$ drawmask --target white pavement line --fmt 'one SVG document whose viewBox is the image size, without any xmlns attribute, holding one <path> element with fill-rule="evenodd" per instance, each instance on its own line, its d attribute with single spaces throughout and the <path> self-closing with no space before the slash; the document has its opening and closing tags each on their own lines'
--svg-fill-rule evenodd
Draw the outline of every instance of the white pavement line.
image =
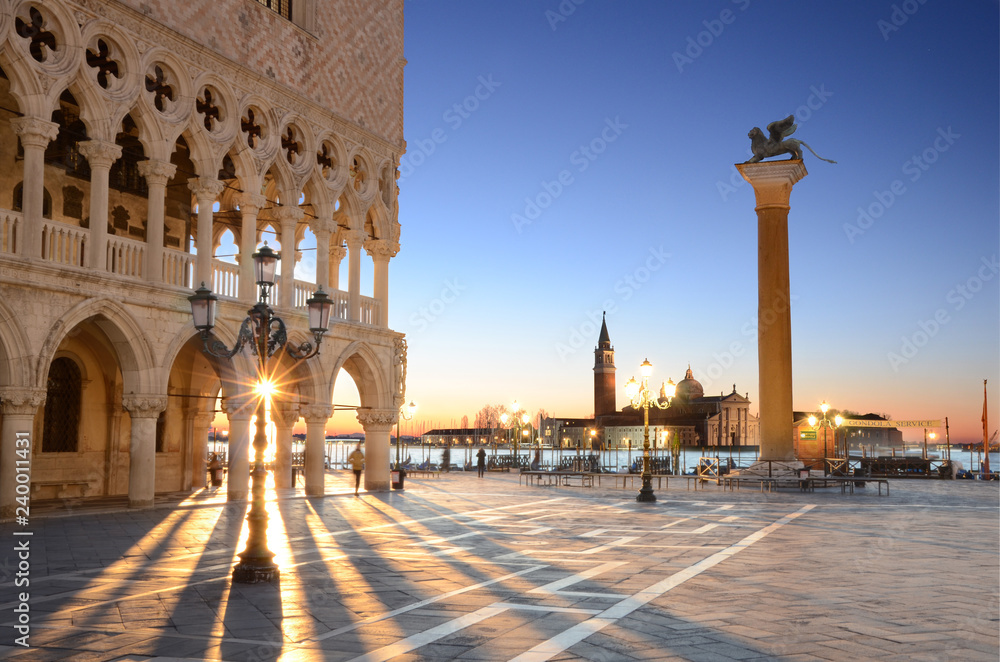
<svg viewBox="0 0 1000 662">
<path fill-rule="evenodd" d="M 727 505 L 723 505 L 715 509 L 716 510 L 726 510 L 731 509 L 734 507 L 731 503 Z"/>
<path fill-rule="evenodd" d="M 625 536 L 611 542 L 579 552 L 581 554 L 592 554 L 597 553 L 623 545 L 639 538 L 639 536 Z"/>
<path fill-rule="evenodd" d="M 600 535 L 608 531 L 608 529 L 596 529 L 594 530 L 580 534 L 576 537 L 586 538 L 584 537 L 595 537 Z"/>
<path fill-rule="evenodd" d="M 626 561 L 611 561 L 600 565 L 585 569 L 580 572 L 549 583 L 544 585 L 530 590 L 527 594 L 537 594 L 535 593 L 550 594 L 559 591 L 565 587 L 604 573 L 627 563 Z"/>
<path fill-rule="evenodd" d="M 409 546 L 420 546 L 437 545 L 442 543 L 469 537 L 473 536 L 484 535 L 479 530 L 448 537 L 439 537 L 428 540 L 410 544 Z"/>
<path fill-rule="evenodd" d="M 732 516 L 728 516 L 721 519 L 720 522 L 730 522 L 739 520 L 740 518 L 739 516 L 731 515 Z"/>
<path fill-rule="evenodd" d="M 672 522 L 671 522 L 660 527 L 662 529 L 673 527 L 677 525 L 691 520 L 691 517 L 685 517 Z"/>
<path fill-rule="evenodd" d="M 506 611 L 505 607 L 487 606 L 442 624 L 352 659 L 350 662 L 383 662 L 430 643 L 491 617 Z"/>
<path fill-rule="evenodd" d="M 597 609 L 590 609 L 566 607 L 552 607 L 543 605 L 525 604 L 502 602 L 492 603 L 492 607 L 503 607 L 509 610 L 524 610 L 563 613 L 585 614 L 594 615 L 598 614 L 603 610 Z"/>
<path fill-rule="evenodd" d="M 696 529 L 689 533 L 696 534 L 701 534 L 711 530 L 719 526 L 717 523 L 710 523 Z"/>
<path fill-rule="evenodd" d="M 547 565 L 537 565 L 496 578 L 458 589 L 394 610 L 364 619 L 320 635 L 306 639 L 305 641 L 321 641 L 372 623 L 378 622 L 439 601 L 454 596 L 501 582 L 548 567 Z"/>
<path fill-rule="evenodd" d="M 543 662 L 562 652 L 596 632 L 624 617 L 665 593 L 729 558 L 815 507 L 815 505 L 807 505 L 796 511 L 753 533 L 725 549 L 710 556 L 687 568 L 658 582 L 610 607 L 594 617 L 572 627 L 514 658 L 509 662 Z"/>
</svg>

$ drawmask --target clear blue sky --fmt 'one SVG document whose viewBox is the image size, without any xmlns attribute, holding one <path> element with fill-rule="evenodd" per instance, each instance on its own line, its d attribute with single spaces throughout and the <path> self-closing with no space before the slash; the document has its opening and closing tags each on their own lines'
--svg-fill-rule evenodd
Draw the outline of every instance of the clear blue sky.
<svg viewBox="0 0 1000 662">
<path fill-rule="evenodd" d="M 623 385 L 646 356 L 654 365 L 654 379 L 680 379 L 689 363 L 708 394 L 736 389 L 757 402 L 756 222 L 753 191 L 736 177 L 733 164 L 748 159 L 748 129 L 796 113 L 797 134 L 836 166 L 805 155 L 809 175 L 793 189 L 789 226 L 795 408 L 814 410 L 823 399 L 838 408 L 889 413 L 896 418 L 950 418 L 954 442 L 981 437 L 982 379 L 990 379 L 991 429 L 1000 427 L 1000 211 L 998 207 L 998 5 L 996 1 L 816 2 L 729 1 L 613 2 L 597 0 L 470 2 L 406 2 L 405 132 L 408 145 L 400 182 L 401 253 L 390 263 L 390 327 L 406 333 L 410 344 L 408 396 L 420 405 L 418 420 L 449 425 L 491 403 L 518 401 L 557 416 L 588 416 L 593 410 L 593 353 L 603 309 L 616 351 L 619 408 L 625 401 Z"/>
</svg>

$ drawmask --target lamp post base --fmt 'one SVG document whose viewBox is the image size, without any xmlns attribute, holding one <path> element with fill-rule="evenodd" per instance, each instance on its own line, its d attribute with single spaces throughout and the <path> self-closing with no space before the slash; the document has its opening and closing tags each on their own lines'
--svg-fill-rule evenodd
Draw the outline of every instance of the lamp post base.
<svg viewBox="0 0 1000 662">
<path fill-rule="evenodd" d="M 263 563 L 251 561 L 242 561 L 233 567 L 232 578 L 233 583 L 249 584 L 278 582 L 280 576 L 280 571 L 277 565 L 269 561 Z"/>
<path fill-rule="evenodd" d="M 650 477 L 643 477 L 643 483 L 641 488 L 636 497 L 636 502 L 642 502 L 651 503 L 657 500 L 652 487 Z"/>
</svg>

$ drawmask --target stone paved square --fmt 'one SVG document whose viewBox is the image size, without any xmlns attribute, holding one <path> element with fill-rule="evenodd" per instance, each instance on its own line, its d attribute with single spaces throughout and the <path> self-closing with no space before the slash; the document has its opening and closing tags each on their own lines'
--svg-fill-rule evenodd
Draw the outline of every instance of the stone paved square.
<svg viewBox="0 0 1000 662">
<path fill-rule="evenodd" d="M 879 495 L 872 485 L 846 495 L 838 489 L 767 492 L 686 489 L 680 481 L 658 490 L 656 504 L 635 503 L 635 491 L 605 482 L 592 488 L 519 485 L 516 474 L 444 474 L 440 479 L 408 479 L 406 491 L 353 494 L 350 472 L 327 473 L 328 497 L 306 499 L 301 490 L 269 491 L 269 545 L 282 572 L 279 584 L 233 585 L 229 573 L 245 539 L 245 503 L 226 503 L 220 494 L 160 497 L 154 510 L 129 511 L 108 500 L 40 504 L 28 527 L 3 526 L 0 658 L 16 660 L 830 660 L 997 660 L 999 652 L 1000 541 L 997 486 L 976 481 L 892 480 L 890 495 Z M 28 591 L 30 648 L 15 645 L 19 592 Z M 29 539 L 29 587 L 15 587 L 18 558 L 13 545 Z"/>
</svg>

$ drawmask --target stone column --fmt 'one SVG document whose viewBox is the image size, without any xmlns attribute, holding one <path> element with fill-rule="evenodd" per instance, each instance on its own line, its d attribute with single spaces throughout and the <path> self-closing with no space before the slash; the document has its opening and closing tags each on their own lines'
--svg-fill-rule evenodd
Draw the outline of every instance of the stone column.
<svg viewBox="0 0 1000 662">
<path fill-rule="evenodd" d="M 167 183 L 176 171 L 176 166 L 168 162 L 155 160 L 148 160 L 137 163 L 139 172 L 146 180 L 148 191 L 147 214 L 147 254 L 144 263 L 146 280 L 156 283 L 162 282 L 164 238 L 165 192 Z"/>
<path fill-rule="evenodd" d="M 316 283 L 318 288 L 322 287 L 324 291 L 331 292 L 330 279 L 330 252 L 329 248 L 331 233 L 327 224 L 318 222 L 313 228 L 317 243 L 316 268 Z"/>
<path fill-rule="evenodd" d="M 335 291 L 340 289 L 339 275 L 340 271 L 340 266 L 343 259 L 347 254 L 347 250 L 342 246 L 338 246 L 330 249 L 329 254 L 330 261 L 328 274 L 329 278 L 330 291 Z"/>
<path fill-rule="evenodd" d="M 241 216 L 241 235 L 238 260 L 239 264 L 239 292 L 240 300 L 249 305 L 257 301 L 257 288 L 255 283 L 254 270 L 252 256 L 256 250 L 257 217 L 266 204 L 266 198 L 262 195 L 245 192 L 238 195 L 235 201 L 239 205 Z"/>
<path fill-rule="evenodd" d="M 207 461 L 208 433 L 214 418 L 214 412 L 197 412 L 192 417 L 192 456 L 191 460 L 192 484 L 193 489 L 205 488 L 207 477 Z"/>
<path fill-rule="evenodd" d="M 153 506 L 155 489 L 155 452 L 156 424 L 160 413 L 166 409 L 166 397 L 129 395 L 123 399 L 123 405 L 129 412 L 131 419 L 129 486 L 128 495 L 130 508 L 148 508 Z"/>
<path fill-rule="evenodd" d="M 348 311 L 348 321 L 359 322 L 361 318 L 360 309 L 360 261 L 362 257 L 361 251 L 366 234 L 362 231 L 347 232 L 346 241 L 349 253 Z"/>
<path fill-rule="evenodd" d="M 808 174 L 800 159 L 735 165 L 741 174 L 753 187 L 756 195 L 758 223 L 758 345 L 761 437 L 760 460 L 795 461 L 793 429 L 792 378 L 788 236 L 788 216 L 790 195 L 794 184 Z"/>
<path fill-rule="evenodd" d="M 90 258 L 87 262 L 91 268 L 101 271 L 107 270 L 107 246 L 109 171 L 114 162 L 120 158 L 122 151 L 121 147 L 113 143 L 103 141 L 92 140 L 79 143 L 79 151 L 87 160 L 91 170 L 90 203 Z"/>
<path fill-rule="evenodd" d="M 304 217 L 304 213 L 301 208 L 293 206 L 282 206 L 273 210 L 274 217 L 279 221 L 280 227 L 281 259 L 281 277 L 276 305 L 289 311 L 295 307 L 294 294 L 294 273 L 296 261 L 295 240 L 295 232 L 298 221 Z"/>
<path fill-rule="evenodd" d="M 222 406 L 228 418 L 229 426 L 227 486 L 227 501 L 245 501 L 249 493 L 250 450 L 250 422 L 254 412 L 253 406 L 256 401 L 252 398 L 233 397 L 224 399 Z"/>
<path fill-rule="evenodd" d="M 307 405 L 300 407 L 300 412 L 306 422 L 307 428 L 305 450 L 305 491 L 307 496 L 325 496 L 325 467 L 324 462 L 325 428 L 334 410 L 331 405 Z"/>
<path fill-rule="evenodd" d="M 397 254 L 399 249 L 398 243 L 381 240 L 367 240 L 364 246 L 373 260 L 374 266 L 374 295 L 379 304 L 379 317 L 377 325 L 388 329 L 388 261 Z"/>
<path fill-rule="evenodd" d="M 293 487 L 292 480 L 292 456 L 293 428 L 299 417 L 298 406 L 294 403 L 276 402 L 272 400 L 270 412 L 276 431 L 275 437 L 274 484 L 275 489 L 285 489 Z"/>
<path fill-rule="evenodd" d="M 10 120 L 10 125 L 21 141 L 24 153 L 22 183 L 22 227 L 18 234 L 17 251 L 22 256 L 36 258 L 42 257 L 42 247 L 41 243 L 43 216 L 44 186 L 44 152 L 49 142 L 57 137 L 59 128 L 58 124 L 38 118 L 28 117 L 18 117 Z"/>
<path fill-rule="evenodd" d="M 213 207 L 216 200 L 225 187 L 224 183 L 214 179 L 203 177 L 188 179 L 189 187 L 196 197 L 198 202 L 198 211 L 196 236 L 197 257 L 196 261 L 194 289 L 198 288 L 201 283 L 214 290 L 212 258 L 213 246 Z"/>
<path fill-rule="evenodd" d="M 20 505 L 17 501 L 17 496 L 30 496 L 30 472 L 33 453 L 41 451 L 41 443 L 34 443 L 33 421 L 38 410 L 45 400 L 46 391 L 41 389 L 27 389 L 12 387 L 0 389 L 0 463 L 0 519 L 9 519 L 16 515 L 16 508 Z M 17 480 L 18 474 L 27 475 L 28 479 Z M 24 484 L 28 488 L 17 489 L 19 484 Z"/>
<path fill-rule="evenodd" d="M 365 432 L 365 460 L 364 487 L 366 491 L 388 491 L 390 487 L 389 467 L 390 463 L 390 433 L 392 426 L 396 424 L 398 412 L 394 410 L 359 410 L 357 417 Z"/>
</svg>

